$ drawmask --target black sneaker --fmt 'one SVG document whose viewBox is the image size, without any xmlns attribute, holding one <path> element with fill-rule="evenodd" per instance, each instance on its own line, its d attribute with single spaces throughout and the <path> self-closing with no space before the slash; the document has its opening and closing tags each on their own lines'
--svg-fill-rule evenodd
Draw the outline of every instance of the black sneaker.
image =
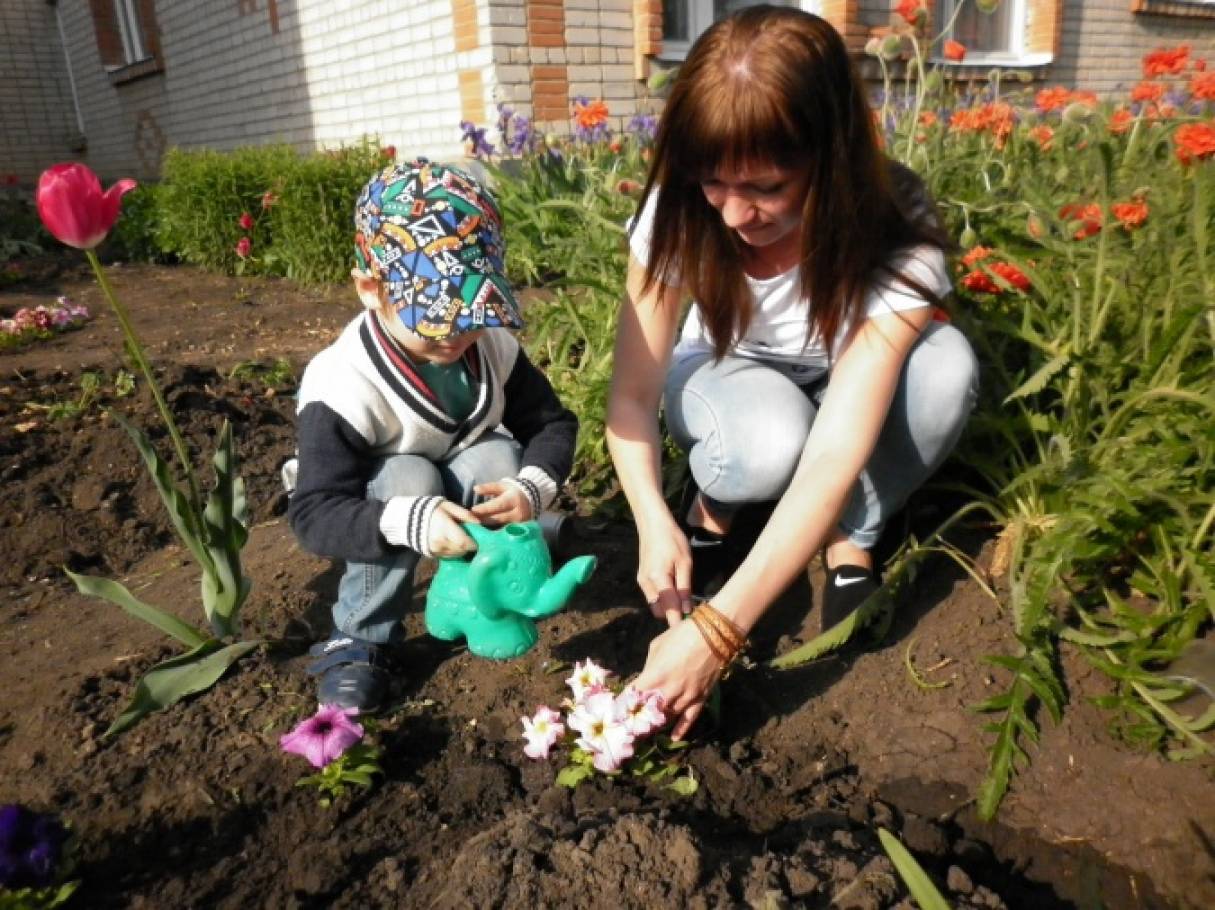
<svg viewBox="0 0 1215 910">
<path fill-rule="evenodd" d="M 695 482 L 689 480 L 685 488 L 678 507 L 677 520 L 688 540 L 691 551 L 692 563 L 691 594 L 696 602 L 707 600 L 717 593 L 742 562 L 754 540 L 745 543 L 735 529 L 736 521 L 725 534 L 714 533 L 703 527 L 688 525 L 687 515 L 698 492 Z"/>
<path fill-rule="evenodd" d="M 320 676 L 318 687 L 318 703 L 337 705 L 343 708 L 356 708 L 362 713 L 375 713 L 383 707 L 388 695 L 390 677 L 389 662 L 384 646 L 335 631 L 329 640 L 312 645 L 309 653 L 318 659 L 307 668 L 308 674 Z"/>
<path fill-rule="evenodd" d="M 846 618 L 862 604 L 868 597 L 879 589 L 881 583 L 873 570 L 859 566 L 845 564 L 827 570 L 822 594 L 821 631 L 825 632 Z"/>
</svg>

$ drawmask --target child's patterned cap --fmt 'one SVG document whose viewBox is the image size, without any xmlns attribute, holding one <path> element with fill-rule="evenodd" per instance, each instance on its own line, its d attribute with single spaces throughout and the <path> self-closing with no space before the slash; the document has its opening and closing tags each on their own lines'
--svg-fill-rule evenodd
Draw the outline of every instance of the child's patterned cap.
<svg viewBox="0 0 1215 910">
<path fill-rule="evenodd" d="M 360 267 L 382 279 L 389 301 L 405 326 L 423 338 L 439 340 L 477 329 L 499 327 L 518 329 L 524 326 L 517 303 L 505 274 L 501 215 L 494 199 L 475 178 L 457 168 L 418 160 L 390 165 L 372 179 L 360 193 L 354 210 L 356 254 Z"/>
</svg>

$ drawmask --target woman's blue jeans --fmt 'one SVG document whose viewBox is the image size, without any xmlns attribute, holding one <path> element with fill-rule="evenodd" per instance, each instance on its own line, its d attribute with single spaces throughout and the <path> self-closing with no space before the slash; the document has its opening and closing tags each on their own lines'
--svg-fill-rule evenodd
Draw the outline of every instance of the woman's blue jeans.
<svg viewBox="0 0 1215 910">
<path fill-rule="evenodd" d="M 728 356 L 716 364 L 710 354 L 694 354 L 678 361 L 669 369 L 664 392 L 665 420 L 674 440 L 688 455 L 692 477 L 713 512 L 727 517 L 744 504 L 779 499 L 791 482 L 829 380 L 801 387 L 760 360 Z M 957 442 L 978 395 L 978 363 L 966 338 L 950 324 L 931 322 L 910 350 L 887 418 L 874 449 L 837 523 L 849 540 L 868 550 L 875 545 L 886 522 L 941 464 Z"/>
<path fill-rule="evenodd" d="M 390 456 L 379 461 L 367 486 L 367 497 L 385 501 L 394 496 L 441 495 L 465 507 L 472 507 L 476 498 L 475 485 L 515 476 L 520 468 L 522 450 L 518 442 L 502 434 L 489 433 L 448 460 L 433 462 L 421 456 L 407 454 Z M 414 573 L 421 556 L 415 551 L 400 546 L 385 560 L 363 563 L 349 562 L 339 583 L 338 598 L 332 610 L 333 625 L 338 632 L 371 642 L 387 643 L 402 636 L 401 623 L 412 595 Z"/>
</svg>

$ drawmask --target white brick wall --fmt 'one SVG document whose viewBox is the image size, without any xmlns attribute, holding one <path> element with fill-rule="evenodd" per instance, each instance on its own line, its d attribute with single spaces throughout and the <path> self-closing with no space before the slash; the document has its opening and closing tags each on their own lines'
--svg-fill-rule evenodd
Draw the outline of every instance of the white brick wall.
<svg viewBox="0 0 1215 910">
<path fill-rule="evenodd" d="M 40 171 L 50 164 L 78 157 L 73 153 L 78 131 L 67 74 L 55 19 L 55 9 L 42 0 L 5 0 L 0 5 L 0 178 L 14 173 L 26 185 L 34 184 Z"/>
<path fill-rule="evenodd" d="M 266 0 L 256 0 L 257 12 L 242 14 L 237 0 L 155 0 L 164 72 L 115 86 L 101 63 L 87 0 L 58 0 L 67 46 L 60 44 L 53 7 L 42 0 L 2 0 L 0 20 L 0 175 L 15 171 L 30 180 L 50 162 L 67 158 L 77 124 L 63 60 L 65 49 L 74 71 L 87 148 L 83 158 L 104 177 L 156 177 L 163 152 L 169 147 L 229 149 L 242 145 L 286 142 L 304 150 L 335 147 L 371 134 L 403 155 L 426 154 L 439 159 L 461 155 L 459 70 L 480 70 L 486 98 L 482 124 L 494 124 L 498 101 L 531 114 L 530 64 L 569 64 L 571 94 L 606 99 L 618 130 L 639 110 L 653 110 L 642 83 L 633 78 L 632 0 L 566 0 L 566 48 L 527 48 L 525 0 L 476 0 L 481 47 L 455 53 L 450 0 L 277 0 L 278 31 L 272 31 Z"/>
</svg>

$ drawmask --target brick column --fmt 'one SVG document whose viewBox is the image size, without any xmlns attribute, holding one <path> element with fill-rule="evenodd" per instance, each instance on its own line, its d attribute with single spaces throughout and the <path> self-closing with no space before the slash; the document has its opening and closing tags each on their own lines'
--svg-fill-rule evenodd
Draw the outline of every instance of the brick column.
<svg viewBox="0 0 1215 910">
<path fill-rule="evenodd" d="M 1029 0 L 1028 31 L 1026 38 L 1026 49 L 1031 52 L 1039 52 L 1057 55 L 1059 51 L 1062 19 L 1062 0 Z"/>
<path fill-rule="evenodd" d="M 532 64 L 530 74 L 534 121 L 566 121 L 570 114 L 568 70 L 566 65 L 554 60 L 564 60 L 565 38 L 564 0 L 525 0 L 528 45 L 532 50 Z M 548 63 L 540 63 L 547 57 Z"/>
<path fill-rule="evenodd" d="M 862 51 L 868 38 L 868 28 L 862 23 L 859 13 L 859 0 L 822 0 L 821 9 L 821 16 L 826 20 L 840 33 L 850 51 Z"/>
<path fill-rule="evenodd" d="M 461 110 L 461 119 L 470 121 L 475 124 L 483 122 L 485 118 L 485 110 L 484 89 L 481 72 L 478 68 L 458 71 L 458 80 Z"/>
<path fill-rule="evenodd" d="M 661 53 L 662 45 L 663 19 L 662 0 L 633 0 L 634 40 L 634 77 L 640 80 L 648 78 L 650 74 L 650 63 L 649 58 Z"/>
</svg>

